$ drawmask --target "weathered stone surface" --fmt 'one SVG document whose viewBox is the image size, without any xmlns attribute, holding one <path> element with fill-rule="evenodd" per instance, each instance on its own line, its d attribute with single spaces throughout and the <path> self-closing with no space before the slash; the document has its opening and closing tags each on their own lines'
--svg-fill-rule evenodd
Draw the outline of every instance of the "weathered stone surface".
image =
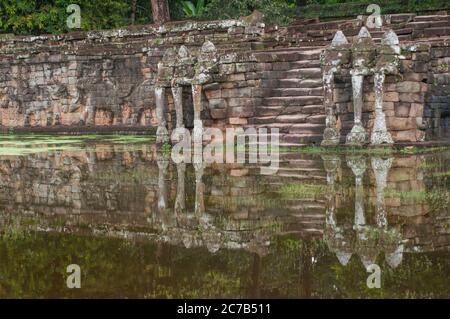
<svg viewBox="0 0 450 319">
<path fill-rule="evenodd" d="M 403 82 L 399 82 L 397 85 L 397 91 L 400 93 L 416 93 L 420 92 L 420 84 L 416 82 L 409 81 L 405 81 Z"/>
<path fill-rule="evenodd" d="M 239 20 L 215 22 L 182 22 L 160 28 L 145 26 L 129 29 L 70 34 L 57 36 L 23 37 L 8 36 L 0 38 L 0 124 L 5 127 L 100 126 L 156 127 L 162 120 L 169 133 L 175 125 L 178 101 L 172 97 L 171 85 L 182 86 L 182 100 L 184 118 L 191 112 L 194 102 L 191 84 L 203 84 L 196 97 L 196 105 L 204 122 L 222 128 L 231 123 L 252 123 L 252 119 L 287 129 L 293 123 L 291 140 L 299 140 L 297 134 L 314 139 L 323 133 L 325 115 L 322 67 L 333 67 L 333 59 L 321 62 L 319 54 L 334 41 L 334 48 L 328 57 L 340 58 L 343 66 L 336 78 L 331 105 L 337 132 L 341 129 L 350 130 L 353 119 L 351 69 L 355 67 L 364 74 L 362 115 L 363 123 L 369 134 L 375 122 L 375 98 L 373 83 L 373 68 L 380 68 L 383 64 L 377 63 L 377 54 L 384 53 L 383 62 L 387 73 L 385 78 L 382 109 L 395 131 L 405 130 L 410 132 L 393 136 L 416 139 L 424 129 L 437 130 L 447 121 L 445 116 L 450 110 L 448 97 L 450 50 L 447 42 L 436 39 L 432 42 L 414 43 L 414 35 L 422 37 L 438 31 L 426 29 L 446 26 L 437 24 L 449 22 L 426 17 L 421 21 L 409 21 L 409 17 L 392 19 L 389 26 L 399 35 L 397 39 L 386 29 L 371 32 L 372 40 L 363 28 L 359 38 L 352 39 L 362 27 L 361 21 L 315 22 L 286 29 L 265 28 L 261 26 L 248 26 Z M 402 56 L 398 74 L 386 68 L 397 48 L 399 38 Z M 164 88 L 165 110 L 157 117 L 155 87 Z M 321 125 L 318 129 L 297 132 L 301 125 Z M 375 55 L 371 50 L 382 37 L 383 46 Z M 355 56 L 365 61 L 354 65 Z M 352 53 L 348 48 L 357 43 Z M 342 32 L 337 32 L 338 25 Z"/>
</svg>

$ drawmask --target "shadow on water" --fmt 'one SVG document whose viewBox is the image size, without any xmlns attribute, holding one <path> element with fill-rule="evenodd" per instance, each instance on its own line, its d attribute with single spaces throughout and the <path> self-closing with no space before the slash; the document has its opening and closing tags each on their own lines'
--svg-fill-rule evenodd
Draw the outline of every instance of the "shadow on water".
<svg viewBox="0 0 450 319">
<path fill-rule="evenodd" d="M 70 137 L 48 144 L 46 137 L 32 138 L 22 145 L 2 139 L 3 150 L 0 154 L 0 297 L 127 297 L 150 298 L 252 297 L 323 298 L 382 297 L 386 298 L 449 297 L 450 278 L 449 151 L 416 155 L 380 155 L 282 154 L 278 171 L 262 171 L 258 165 L 230 164 L 195 165 L 173 163 L 168 156 L 157 153 L 154 145 L 143 137 L 117 137 Z M 66 288 L 66 266 L 74 263 L 80 265 L 82 273 L 82 289 Z M 381 267 L 381 288 L 368 289 L 366 267 L 375 263 Z"/>
</svg>

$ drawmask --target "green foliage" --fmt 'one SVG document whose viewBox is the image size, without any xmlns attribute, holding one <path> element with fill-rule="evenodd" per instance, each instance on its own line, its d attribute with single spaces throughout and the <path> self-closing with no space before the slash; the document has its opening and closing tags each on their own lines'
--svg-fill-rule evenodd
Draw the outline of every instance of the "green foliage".
<svg viewBox="0 0 450 319">
<path fill-rule="evenodd" d="M 31 34 L 42 34 L 46 33 L 57 34 L 73 31 L 67 28 L 66 19 L 71 14 L 66 12 L 67 6 L 73 3 L 81 6 L 81 30 L 107 29 L 121 27 L 131 24 L 131 0 L 31 0 L 1 0 L 0 5 L 0 33 Z M 287 25 L 296 17 L 309 17 L 332 18 L 354 16 L 366 13 L 367 4 L 372 4 L 373 0 L 309 0 L 305 1 L 285 0 L 173 0 L 169 0 L 171 20 L 194 19 L 234 19 L 251 14 L 255 9 L 261 11 L 265 16 L 264 21 L 269 24 Z M 417 12 L 422 13 L 432 10 L 448 10 L 448 4 L 446 0 L 416 0 L 394 1 L 381 0 L 377 2 L 381 8 L 381 13 Z M 147 24 L 152 23 L 151 0 L 136 0 L 135 24 Z M 304 5 L 297 9 L 297 3 Z"/>
<path fill-rule="evenodd" d="M 167 143 L 164 143 L 162 147 L 162 151 L 164 155 L 168 155 L 167 156 L 171 154 L 172 147 L 171 144 Z"/>
<path fill-rule="evenodd" d="M 180 1 L 180 4 L 186 17 L 194 18 L 202 17 L 204 13 L 205 9 L 205 1 L 203 0 L 196 0 L 196 5 L 191 1 Z"/>
<path fill-rule="evenodd" d="M 288 184 L 285 184 L 281 187 L 279 192 L 281 193 L 283 197 L 290 198 L 315 198 L 323 196 L 329 191 L 326 185 L 314 184 L 292 183 Z"/>
<path fill-rule="evenodd" d="M 71 14 L 66 12 L 66 9 L 70 4 L 75 3 L 79 5 L 81 9 L 81 30 L 87 30 L 119 27 L 128 24 L 128 14 L 129 6 L 124 0 L 80 0 L 76 1 L 70 0 L 50 0 L 45 2 L 36 0 L 5 0 L 0 2 L 0 32 L 6 32 L 18 34 L 35 34 L 50 33 L 57 34 L 75 30 L 70 30 L 66 23 L 67 17 Z"/>
<path fill-rule="evenodd" d="M 264 15 L 264 21 L 269 24 L 288 25 L 293 19 L 294 9 L 296 5 L 294 1 L 284 0 L 231 0 L 227 1 L 219 0 L 210 0 L 207 4 L 205 12 L 205 18 L 210 19 L 235 19 L 244 16 L 248 16 L 255 10 L 261 11 Z"/>
</svg>

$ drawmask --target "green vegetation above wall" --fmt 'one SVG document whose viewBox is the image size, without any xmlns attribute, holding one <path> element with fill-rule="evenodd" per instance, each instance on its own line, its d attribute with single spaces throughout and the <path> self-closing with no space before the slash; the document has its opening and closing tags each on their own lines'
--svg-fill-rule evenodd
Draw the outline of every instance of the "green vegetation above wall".
<svg viewBox="0 0 450 319">
<path fill-rule="evenodd" d="M 293 19 L 295 11 L 296 5 L 294 1 L 284 0 L 229 0 L 225 2 L 222 0 L 210 0 L 207 5 L 206 9 L 205 18 L 210 19 L 224 19 L 237 18 L 250 15 L 254 10 L 258 10 L 262 12 L 265 17 L 264 19 L 267 24 L 278 24 L 282 25 L 289 24 Z"/>
<path fill-rule="evenodd" d="M 43 34 L 47 33 L 56 34 L 72 31 L 66 26 L 66 19 L 71 14 L 66 12 L 66 8 L 73 3 L 79 4 L 81 11 L 81 30 L 107 29 L 121 27 L 133 24 L 148 24 L 152 22 L 151 0 L 50 0 L 46 1 L 34 0 L 2 0 L 0 4 L 0 33 L 31 34 Z M 210 20 L 237 18 L 251 14 L 255 10 L 260 10 L 265 16 L 265 23 L 284 25 L 288 24 L 297 17 L 307 18 L 318 17 L 323 19 L 355 16 L 366 13 L 367 4 L 375 3 L 373 0 L 347 1 L 341 0 L 197 0 L 169 0 L 171 20 L 195 19 Z M 379 0 L 375 1 L 381 8 L 381 13 L 420 12 L 418 13 L 440 10 L 448 10 L 449 6 L 447 0 L 405 0 L 395 1 Z"/>
</svg>

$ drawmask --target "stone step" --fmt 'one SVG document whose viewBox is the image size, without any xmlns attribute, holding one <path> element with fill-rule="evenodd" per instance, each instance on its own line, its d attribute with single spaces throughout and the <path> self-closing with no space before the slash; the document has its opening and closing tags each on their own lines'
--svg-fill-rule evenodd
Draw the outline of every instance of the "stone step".
<svg viewBox="0 0 450 319">
<path fill-rule="evenodd" d="M 448 27 L 449 23 L 449 21 L 445 21 L 431 22 L 424 21 L 420 22 L 411 22 L 407 24 L 405 28 L 395 28 L 394 31 L 395 31 L 397 35 L 404 34 L 406 34 L 401 32 L 401 30 L 413 30 L 429 28 L 444 27 Z"/>
<path fill-rule="evenodd" d="M 426 37 L 445 36 L 450 36 L 450 27 L 432 27 L 434 28 L 429 28 L 425 29 L 423 35 Z"/>
<path fill-rule="evenodd" d="M 302 144 L 319 144 L 322 140 L 324 135 L 320 134 L 293 134 L 289 133 L 282 136 L 281 139 L 282 142 L 293 143 L 295 143 L 299 145 Z"/>
<path fill-rule="evenodd" d="M 258 106 L 255 110 L 255 116 L 261 116 L 259 117 L 266 116 L 275 116 L 281 114 L 284 108 L 283 106 Z"/>
<path fill-rule="evenodd" d="M 270 51 L 256 52 L 252 54 L 258 62 L 292 62 L 302 60 L 314 60 L 318 59 L 320 55 L 321 49 L 311 49 L 309 50 L 300 49 L 296 50 L 276 51 Z"/>
<path fill-rule="evenodd" d="M 390 15 L 391 22 L 392 24 L 403 23 L 413 20 L 416 15 L 415 14 L 407 13 L 405 14 L 394 14 Z"/>
<path fill-rule="evenodd" d="M 307 106 L 303 106 L 302 111 L 303 113 L 308 114 L 324 113 L 325 111 L 325 109 L 323 105 L 305 105 Z"/>
<path fill-rule="evenodd" d="M 289 129 L 289 133 L 291 134 L 295 134 L 312 135 L 319 134 L 321 137 L 326 126 L 323 124 L 318 124 L 304 123 L 300 123 L 298 124 L 293 124 Z"/>
<path fill-rule="evenodd" d="M 268 106 L 293 106 L 314 105 L 319 104 L 323 102 L 323 97 L 321 96 L 297 96 L 293 97 L 289 96 L 285 96 L 283 97 L 276 97 L 264 98 L 263 101 L 263 105 Z"/>
<path fill-rule="evenodd" d="M 278 123 L 304 123 L 307 121 L 308 115 L 306 114 L 290 114 L 288 115 L 280 115 L 276 117 L 275 122 Z"/>
<path fill-rule="evenodd" d="M 363 23 L 362 21 L 358 20 L 354 19 L 356 20 L 337 20 L 321 22 L 313 24 L 303 26 L 304 30 L 335 30 L 339 29 L 344 30 L 351 28 L 358 28 L 362 27 Z"/>
<path fill-rule="evenodd" d="M 306 60 L 293 62 L 291 65 L 293 69 L 310 68 L 318 68 L 320 67 L 320 63 L 319 59 L 315 59 L 317 60 Z"/>
<path fill-rule="evenodd" d="M 326 121 L 326 115 L 324 114 L 316 114 L 318 115 L 314 115 L 308 116 L 307 121 L 308 123 L 315 124 L 320 124 L 325 125 Z"/>
<path fill-rule="evenodd" d="M 428 15 L 426 16 L 416 16 L 414 19 L 414 21 L 418 22 L 429 21 L 450 21 L 450 16 L 448 15 Z"/>
<path fill-rule="evenodd" d="M 276 129 L 280 130 L 279 131 L 279 133 L 284 134 L 288 133 L 290 129 L 293 124 L 289 123 L 267 123 L 269 124 L 264 124 L 254 125 L 257 129 L 261 128 L 265 128 L 269 130 Z"/>
<path fill-rule="evenodd" d="M 268 116 L 260 117 L 256 117 L 251 120 L 252 124 L 267 124 L 271 123 L 275 124 L 280 123 L 280 124 L 289 123 L 306 123 L 307 121 L 308 115 L 306 114 L 291 114 L 287 115 Z"/>
<path fill-rule="evenodd" d="M 300 37 L 296 39 L 298 43 L 300 43 L 305 46 L 311 46 L 324 48 L 330 45 L 330 41 L 328 40 L 324 40 L 320 38 L 316 38 L 314 39 L 306 37 Z"/>
<path fill-rule="evenodd" d="M 279 82 L 279 88 L 318 88 L 323 86 L 322 83 L 322 79 L 304 79 L 306 80 L 298 79 L 280 79 Z"/>
<path fill-rule="evenodd" d="M 275 97 L 286 97 L 291 96 L 289 97 L 302 96 L 321 96 L 323 93 L 323 89 L 324 88 L 321 87 L 317 88 L 286 88 L 274 89 L 270 92 L 270 96 Z"/>
<path fill-rule="evenodd" d="M 298 69 L 293 69 L 286 72 L 285 71 L 286 78 L 291 78 L 310 79 L 312 78 L 317 79 L 321 79 L 322 77 L 322 72 L 321 68 L 300 68 Z"/>
</svg>

